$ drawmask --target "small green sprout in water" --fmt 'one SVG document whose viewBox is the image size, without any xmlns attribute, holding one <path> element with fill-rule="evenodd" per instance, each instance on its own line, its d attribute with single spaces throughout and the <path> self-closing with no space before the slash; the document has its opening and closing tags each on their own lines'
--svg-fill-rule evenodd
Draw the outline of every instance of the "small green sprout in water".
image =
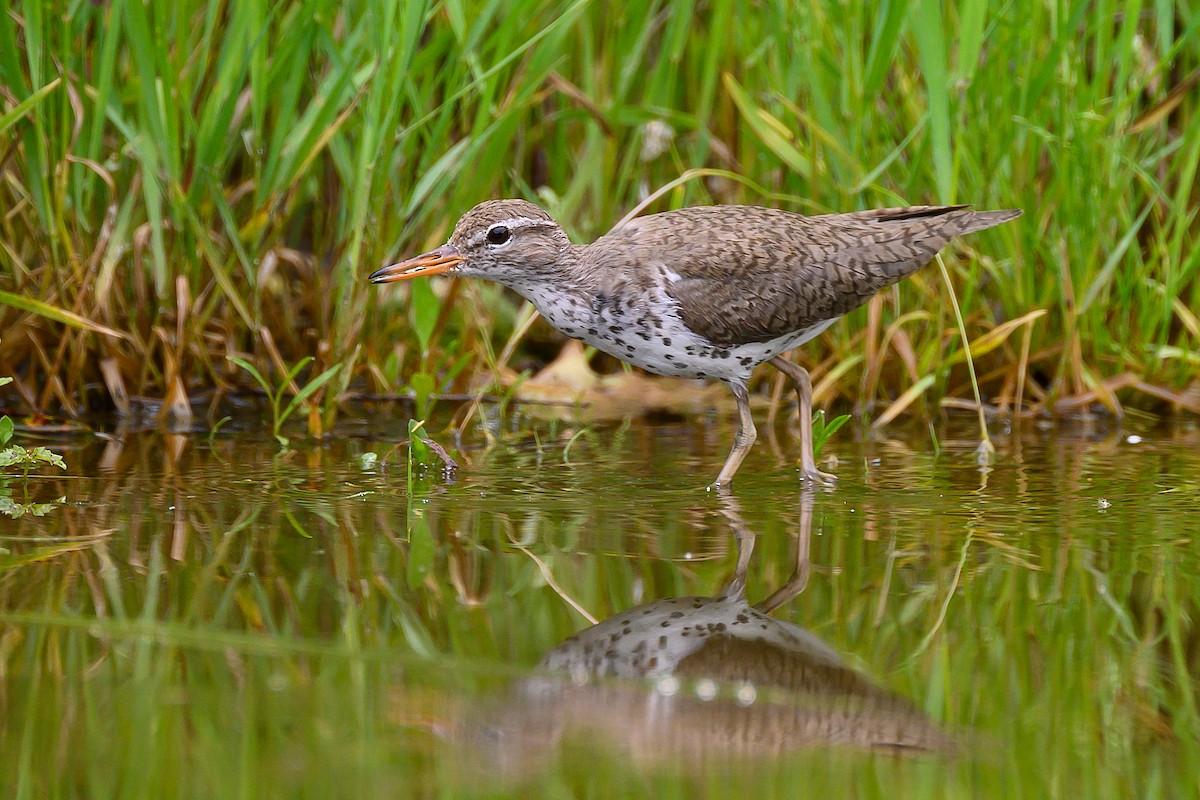
<svg viewBox="0 0 1200 800">
<path fill-rule="evenodd" d="M 240 357 L 229 355 L 227 359 L 250 374 L 263 390 L 270 401 L 272 413 L 273 435 L 283 449 L 287 449 L 290 443 L 289 439 L 282 435 L 282 429 L 287 420 L 316 392 L 334 377 L 340 368 L 340 364 L 333 365 L 300 388 L 286 405 L 283 404 L 285 393 L 303 368 L 314 359 L 310 357 L 301 358 L 289 371 L 277 387 L 272 387 L 260 371 L 252 364 Z"/>
<path fill-rule="evenodd" d="M 590 431 L 587 427 L 582 427 L 572 435 L 563 450 L 562 459 L 563 463 L 567 465 L 571 465 L 570 456 L 570 451 L 575 442 Z"/>
<path fill-rule="evenodd" d="M 425 427 L 425 420 L 410 419 L 408 423 L 409 438 L 406 443 L 408 445 L 407 476 L 408 490 L 412 492 L 417 475 L 423 463 L 429 459 L 431 455 L 436 455 L 442 463 L 443 479 L 453 482 L 453 476 L 458 467 L 457 463 L 442 446 L 431 437 Z"/>
<path fill-rule="evenodd" d="M 9 445 L 15 426 L 11 419 L 4 415 L 0 419 L 0 449 L 0 468 L 5 468 L 16 465 L 22 469 L 22 480 L 27 481 L 30 470 L 38 465 L 51 465 L 65 470 L 66 466 L 61 456 L 41 446 L 28 449 L 20 445 Z"/>
<path fill-rule="evenodd" d="M 425 421 L 421 420 L 409 419 L 408 424 L 409 444 L 407 456 L 406 471 L 406 481 L 409 494 L 412 495 L 419 465 L 429 456 L 430 450 L 427 444 L 423 428 Z"/>
<path fill-rule="evenodd" d="M 0 469 L 6 469 L 13 466 L 20 468 L 25 497 L 23 504 L 13 500 L 5 479 L 0 476 L 0 513 L 15 518 L 30 514 L 41 517 L 66 500 L 64 496 L 54 503 L 28 503 L 29 475 L 31 470 L 42 465 L 50 465 L 65 470 L 66 466 L 62 457 L 44 447 L 37 447 L 29 449 L 17 444 L 10 444 L 15 428 L 14 422 L 7 415 L 0 416 Z M 0 387 L 11 382 L 12 378 L 0 378 Z"/>
<path fill-rule="evenodd" d="M 814 458 L 819 458 L 826 442 L 850 419 L 850 415 L 839 415 L 827 423 L 824 410 L 818 410 L 813 416 L 813 446 Z"/>
</svg>

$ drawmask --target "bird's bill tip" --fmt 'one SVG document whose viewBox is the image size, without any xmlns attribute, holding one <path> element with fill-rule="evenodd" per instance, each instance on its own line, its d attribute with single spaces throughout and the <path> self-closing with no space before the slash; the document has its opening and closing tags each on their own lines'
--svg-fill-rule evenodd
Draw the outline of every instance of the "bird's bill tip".
<svg viewBox="0 0 1200 800">
<path fill-rule="evenodd" d="M 465 259 L 454 246 L 446 245 L 435 250 L 377 270 L 368 277 L 373 284 L 379 284 L 441 274 L 452 270 Z"/>
</svg>

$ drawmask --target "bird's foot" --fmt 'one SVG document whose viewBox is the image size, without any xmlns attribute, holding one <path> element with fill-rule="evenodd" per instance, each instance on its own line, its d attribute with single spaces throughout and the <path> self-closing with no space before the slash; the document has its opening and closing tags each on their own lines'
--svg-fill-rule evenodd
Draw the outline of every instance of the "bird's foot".
<svg viewBox="0 0 1200 800">
<path fill-rule="evenodd" d="M 831 487 L 835 485 L 838 479 L 836 475 L 824 472 L 814 466 L 806 468 L 801 468 L 800 472 L 801 480 L 815 485 Z"/>
</svg>

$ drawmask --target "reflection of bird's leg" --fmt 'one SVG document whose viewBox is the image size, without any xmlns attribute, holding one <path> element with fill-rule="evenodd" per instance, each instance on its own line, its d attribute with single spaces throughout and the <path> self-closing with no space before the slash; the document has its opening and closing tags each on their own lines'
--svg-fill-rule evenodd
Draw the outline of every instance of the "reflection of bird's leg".
<svg viewBox="0 0 1200 800">
<path fill-rule="evenodd" d="M 814 492 L 810 485 L 801 489 L 800 498 L 800 513 L 796 568 L 786 583 L 767 598 L 755 606 L 760 612 L 770 613 L 801 593 L 806 586 L 810 571 L 810 550 Z"/>
<path fill-rule="evenodd" d="M 744 598 L 749 563 L 753 552 L 756 535 L 752 532 L 741 513 L 741 509 L 734 497 L 725 491 L 718 494 L 720 505 L 720 512 L 730 523 L 738 548 L 738 558 L 734 574 L 720 595 L 724 599 L 740 599 Z"/>
</svg>

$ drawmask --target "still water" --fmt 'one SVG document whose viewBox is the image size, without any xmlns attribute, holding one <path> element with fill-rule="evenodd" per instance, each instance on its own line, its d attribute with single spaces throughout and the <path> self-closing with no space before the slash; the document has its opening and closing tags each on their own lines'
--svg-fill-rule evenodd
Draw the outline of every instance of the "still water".
<svg viewBox="0 0 1200 800">
<path fill-rule="evenodd" d="M 994 432 L 999 457 L 989 470 L 977 466 L 970 422 L 875 433 L 851 423 L 827 447 L 841 480 L 833 490 L 803 491 L 795 478 L 796 440 L 782 428 L 761 438 L 728 497 L 704 491 L 729 447 L 730 427 L 719 423 L 632 424 L 579 431 L 517 417 L 494 420 L 492 436 L 443 441 L 461 467 L 449 475 L 435 454 L 410 463 L 404 414 L 379 407 L 346 422 L 341 436 L 287 452 L 250 430 L 188 436 L 148 432 L 50 442 L 67 459 L 67 473 L 7 482 L 7 492 L 28 514 L 0 518 L 0 797 L 471 797 L 476 796 L 1193 797 L 1200 782 L 1199 641 L 1195 627 L 1200 591 L 1200 429 L 1193 423 L 1118 428 L 1107 420 Z"/>
</svg>

